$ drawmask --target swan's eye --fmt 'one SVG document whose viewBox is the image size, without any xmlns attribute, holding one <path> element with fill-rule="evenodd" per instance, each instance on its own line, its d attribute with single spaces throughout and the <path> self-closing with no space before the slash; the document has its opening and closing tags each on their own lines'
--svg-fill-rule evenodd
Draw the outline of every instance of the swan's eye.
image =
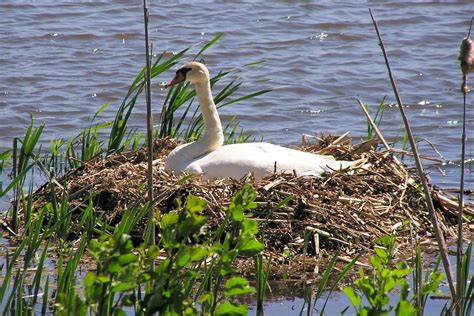
<svg viewBox="0 0 474 316">
<path fill-rule="evenodd" d="M 181 68 L 176 71 L 176 75 L 180 74 L 184 76 L 182 77 L 186 77 L 186 74 L 191 70 L 193 69 L 191 68 Z"/>
</svg>

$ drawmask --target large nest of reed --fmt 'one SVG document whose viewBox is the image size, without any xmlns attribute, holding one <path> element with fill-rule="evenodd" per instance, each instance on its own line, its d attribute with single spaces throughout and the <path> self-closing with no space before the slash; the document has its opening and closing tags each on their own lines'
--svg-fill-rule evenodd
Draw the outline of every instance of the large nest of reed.
<svg viewBox="0 0 474 316">
<path fill-rule="evenodd" d="M 350 173 L 341 171 L 319 177 L 301 177 L 291 174 L 273 174 L 256 183 L 251 175 L 239 180 L 227 179 L 211 182 L 203 180 L 197 176 L 179 185 L 175 184 L 179 177 L 164 170 L 164 158 L 179 143 L 175 140 L 165 139 L 155 142 L 154 185 L 155 194 L 161 196 L 156 206 L 163 213 L 175 208 L 178 200 L 183 201 L 191 194 L 201 197 L 208 202 L 207 215 L 210 228 L 214 227 L 224 219 L 224 208 L 229 202 L 231 197 L 247 182 L 251 182 L 258 193 L 258 207 L 247 215 L 261 222 L 260 231 L 264 235 L 267 255 L 273 258 L 274 273 L 293 277 L 298 270 L 315 271 L 324 260 L 337 252 L 341 261 L 347 261 L 358 253 L 373 248 L 375 239 L 386 234 L 396 233 L 401 249 L 408 249 L 416 241 L 429 244 L 433 239 L 432 226 L 424 200 L 424 194 L 416 174 L 393 156 L 390 151 L 374 151 L 374 141 L 353 145 L 350 139 L 325 136 L 310 144 L 304 143 L 300 150 L 322 154 L 330 154 L 341 160 L 354 160 L 366 157 L 366 165 Z M 86 206 L 92 196 L 96 212 L 112 226 L 119 222 L 125 208 L 146 195 L 146 176 L 147 170 L 146 149 L 131 152 L 114 154 L 104 158 L 93 159 L 80 168 L 69 172 L 57 181 L 66 189 L 72 203 Z M 457 204 L 454 199 L 436 188 L 430 188 L 441 228 L 447 238 L 455 235 Z M 47 202 L 50 197 L 49 186 L 45 185 L 34 194 L 38 206 Z M 292 199 L 285 205 L 277 207 L 289 195 Z M 241 261 L 242 268 L 252 268 L 249 262 Z M 145 226 L 137 227 L 137 236 L 141 236 Z M 466 215 L 473 216 L 472 208 L 466 208 Z M 62 194 L 59 188 L 57 194 Z"/>
</svg>

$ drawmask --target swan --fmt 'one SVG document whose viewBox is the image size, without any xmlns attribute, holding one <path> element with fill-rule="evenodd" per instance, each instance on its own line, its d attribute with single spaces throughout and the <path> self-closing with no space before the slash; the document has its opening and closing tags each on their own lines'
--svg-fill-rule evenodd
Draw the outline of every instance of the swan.
<svg viewBox="0 0 474 316">
<path fill-rule="evenodd" d="M 257 180 L 275 172 L 293 172 L 300 176 L 319 176 L 323 173 L 344 169 L 360 165 L 360 161 L 336 161 L 333 156 L 319 155 L 287 148 L 272 144 L 261 142 L 224 145 L 224 135 L 220 119 L 212 96 L 209 72 L 206 66 L 199 62 L 191 61 L 177 70 L 175 76 L 166 84 L 167 88 L 182 82 L 187 81 L 194 84 L 204 123 L 204 133 L 197 141 L 180 145 L 170 152 L 165 161 L 165 170 L 172 171 L 177 174 L 185 172 L 201 174 L 204 179 L 213 180 L 230 177 L 236 179 L 240 179 L 251 171 Z"/>
</svg>

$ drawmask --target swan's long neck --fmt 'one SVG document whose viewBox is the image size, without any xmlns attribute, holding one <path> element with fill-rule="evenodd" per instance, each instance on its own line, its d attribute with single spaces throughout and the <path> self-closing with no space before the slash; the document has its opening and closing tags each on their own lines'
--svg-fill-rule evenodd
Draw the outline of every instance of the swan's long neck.
<svg viewBox="0 0 474 316">
<path fill-rule="evenodd" d="M 195 88 L 199 103 L 203 118 L 205 129 L 204 133 L 196 143 L 195 143 L 199 152 L 197 156 L 205 154 L 218 148 L 223 145 L 224 137 L 221 122 L 213 98 L 211 90 L 210 81 L 195 83 Z"/>
</svg>

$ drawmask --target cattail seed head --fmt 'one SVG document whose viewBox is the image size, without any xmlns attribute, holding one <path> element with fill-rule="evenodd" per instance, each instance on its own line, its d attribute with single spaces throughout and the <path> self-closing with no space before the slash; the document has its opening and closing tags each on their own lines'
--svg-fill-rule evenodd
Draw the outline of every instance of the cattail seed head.
<svg viewBox="0 0 474 316">
<path fill-rule="evenodd" d="M 460 49 L 459 59 L 461 63 L 461 69 L 464 75 L 474 70 L 474 57 L 473 42 L 471 38 L 470 37 L 466 37 L 462 40 L 461 44 Z"/>
<path fill-rule="evenodd" d="M 469 92 L 469 89 L 467 83 L 467 74 L 474 70 L 474 57 L 473 42 L 470 36 L 466 36 L 461 42 L 459 58 L 463 75 L 461 87 L 461 92 L 465 94 Z"/>
</svg>

